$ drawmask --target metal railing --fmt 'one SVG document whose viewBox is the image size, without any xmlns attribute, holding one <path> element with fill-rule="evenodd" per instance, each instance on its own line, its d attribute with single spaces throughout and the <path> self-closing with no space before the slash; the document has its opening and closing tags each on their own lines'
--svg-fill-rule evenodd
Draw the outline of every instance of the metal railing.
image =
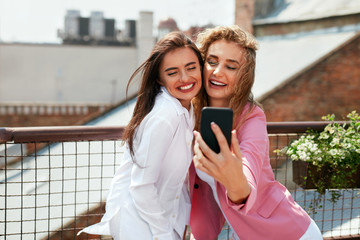
<svg viewBox="0 0 360 240">
<path fill-rule="evenodd" d="M 76 236 L 78 231 L 87 226 L 99 221 L 104 212 L 106 194 L 112 178 L 122 158 L 123 147 L 120 141 L 124 129 L 120 127 L 79 126 L 75 127 L 42 127 L 20 128 L 0 128 L 0 239 L 101 239 L 111 238 L 83 234 Z M 324 238 L 333 239 L 355 239 L 360 237 L 360 189 L 341 190 L 342 196 L 336 204 L 329 201 L 330 196 L 326 194 L 321 199 L 322 207 L 309 213 L 316 222 L 323 234 Z M 296 201 L 305 209 L 309 209 L 312 200 L 318 196 L 314 190 L 305 190 L 301 188 L 292 181 L 292 162 L 284 156 L 278 156 L 273 151 L 289 144 L 290 141 L 309 128 L 320 130 L 327 124 L 323 122 L 284 122 L 282 123 L 268 123 L 268 130 L 270 141 L 270 158 L 276 179 L 287 187 Z M 218 239 L 228 239 L 228 230 L 225 225 L 223 230 Z"/>
</svg>

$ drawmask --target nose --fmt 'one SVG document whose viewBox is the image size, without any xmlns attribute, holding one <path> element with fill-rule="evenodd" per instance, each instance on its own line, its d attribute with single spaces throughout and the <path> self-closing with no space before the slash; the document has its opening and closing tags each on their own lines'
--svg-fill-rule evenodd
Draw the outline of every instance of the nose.
<svg viewBox="0 0 360 240">
<path fill-rule="evenodd" d="M 219 64 L 218 65 L 214 67 L 213 75 L 217 76 L 221 76 L 223 73 L 222 69 L 222 65 L 220 64 Z"/>
<path fill-rule="evenodd" d="M 187 82 L 189 80 L 189 76 L 187 72 L 185 71 L 181 71 L 180 76 L 180 81 L 183 82 Z"/>
</svg>

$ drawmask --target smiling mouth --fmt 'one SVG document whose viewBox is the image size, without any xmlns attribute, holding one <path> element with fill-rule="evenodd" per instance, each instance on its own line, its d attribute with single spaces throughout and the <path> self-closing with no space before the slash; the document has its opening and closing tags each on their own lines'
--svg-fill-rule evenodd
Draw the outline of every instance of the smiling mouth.
<svg viewBox="0 0 360 240">
<path fill-rule="evenodd" d="M 221 86 L 226 86 L 226 84 L 218 82 L 218 81 L 211 80 L 210 82 L 212 85 Z"/>
<path fill-rule="evenodd" d="M 183 86 L 179 87 L 180 90 L 187 90 L 191 88 L 196 84 L 193 83 L 191 84 L 190 84 Z"/>
</svg>

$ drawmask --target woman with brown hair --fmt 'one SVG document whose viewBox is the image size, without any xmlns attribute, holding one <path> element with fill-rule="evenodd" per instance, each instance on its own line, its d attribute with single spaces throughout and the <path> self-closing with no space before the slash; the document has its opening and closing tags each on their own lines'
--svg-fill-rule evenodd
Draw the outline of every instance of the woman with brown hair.
<svg viewBox="0 0 360 240">
<path fill-rule="evenodd" d="M 113 179 L 106 204 L 106 212 L 100 223 L 90 226 L 82 231 L 92 234 L 112 235 L 113 239 L 140 240 L 175 240 L 182 239 L 189 220 L 190 210 L 190 202 L 188 190 L 187 172 L 192 160 L 192 149 L 193 131 L 195 122 L 191 100 L 198 94 L 202 84 L 201 74 L 203 63 L 201 55 L 195 44 L 181 32 L 172 32 L 156 43 L 149 57 L 135 72 L 129 82 L 128 87 L 135 76 L 141 73 L 142 80 L 132 118 L 125 131 L 123 139 L 126 143 L 124 158 Z"/>
</svg>

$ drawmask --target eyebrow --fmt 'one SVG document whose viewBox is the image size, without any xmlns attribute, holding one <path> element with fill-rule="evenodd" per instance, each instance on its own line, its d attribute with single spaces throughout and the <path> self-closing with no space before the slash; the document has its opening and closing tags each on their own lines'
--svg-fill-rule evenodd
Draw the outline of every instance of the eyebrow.
<svg viewBox="0 0 360 240">
<path fill-rule="evenodd" d="M 175 70 L 178 68 L 176 67 L 172 67 L 165 69 L 164 72 Z M 186 64 L 185 67 L 188 67 L 190 65 L 196 64 L 196 62 L 190 62 Z"/>
<path fill-rule="evenodd" d="M 226 61 L 235 63 L 240 64 L 237 60 L 233 59 L 226 59 Z M 208 57 L 214 58 L 218 59 L 219 57 L 215 55 L 211 55 L 211 53 Z"/>
</svg>

